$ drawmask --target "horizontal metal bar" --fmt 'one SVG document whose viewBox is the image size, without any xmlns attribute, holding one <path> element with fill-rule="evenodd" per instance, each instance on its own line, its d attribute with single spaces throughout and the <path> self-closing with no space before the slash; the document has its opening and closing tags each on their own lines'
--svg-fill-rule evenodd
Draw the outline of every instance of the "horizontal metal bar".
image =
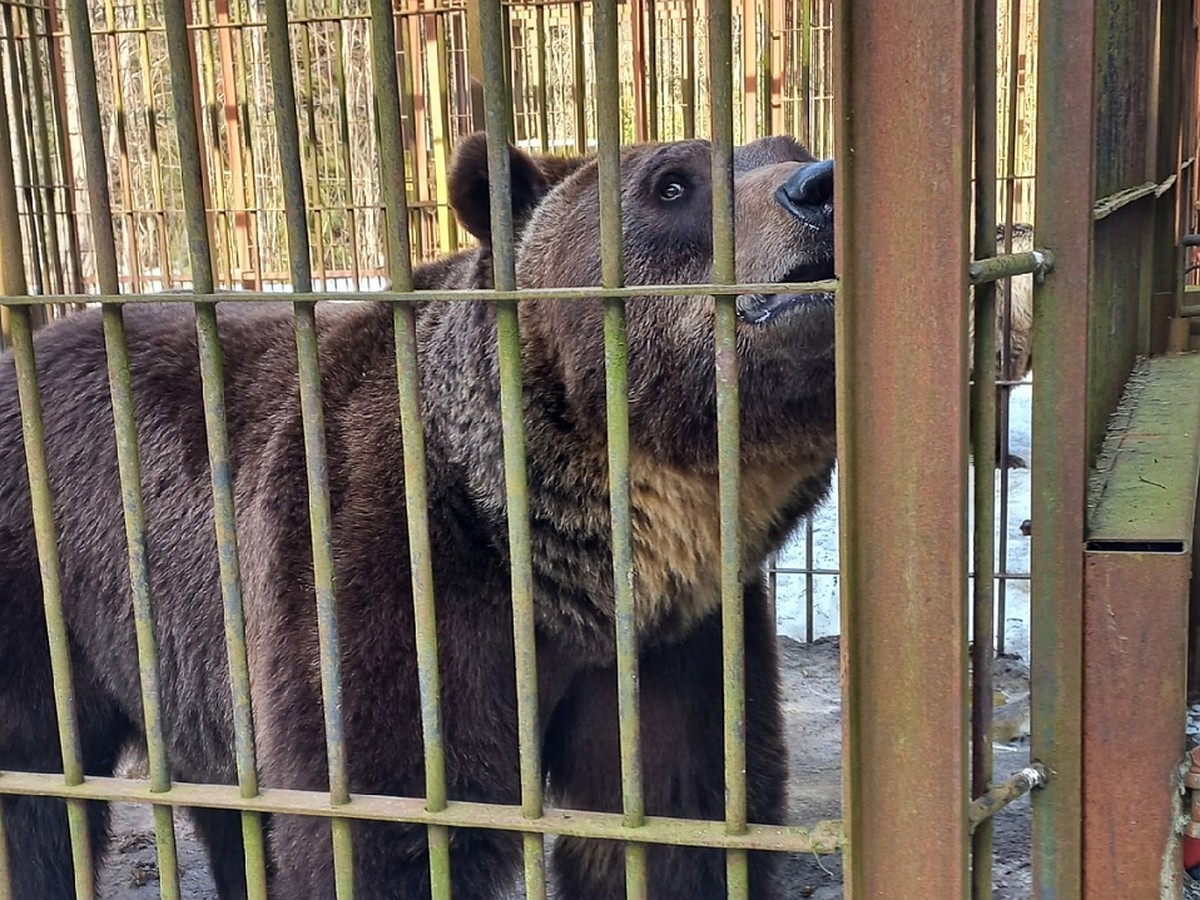
<svg viewBox="0 0 1200 900">
<path fill-rule="evenodd" d="M 1001 255 L 972 261 L 969 266 L 968 272 L 971 284 L 977 285 L 1008 277 L 1012 277 L 1027 274 L 1034 274 L 1038 279 L 1054 269 L 1054 258 L 1052 252 L 1045 249 L 1036 249 L 1031 251 Z"/>
<path fill-rule="evenodd" d="M 500 290 L 487 289 L 396 292 L 382 291 L 313 292 L 305 295 L 305 300 L 320 301 L 424 302 L 435 301 L 507 301 L 596 299 L 620 297 L 719 295 L 763 293 L 837 293 L 837 279 L 804 283 L 751 283 L 731 285 L 704 284 L 627 286 L 618 288 L 582 287 Z M 282 302 L 292 299 L 289 292 L 224 291 L 210 294 L 192 293 L 182 289 L 173 293 L 102 295 L 59 295 L 0 297 L 0 305 L 14 306 L 88 302 L 103 303 L 191 302 Z"/>
<path fill-rule="evenodd" d="M 990 818 L 997 812 L 1034 789 L 1044 786 L 1048 780 L 1048 775 L 1042 764 L 1034 762 L 1031 766 L 1022 769 L 1004 781 L 990 789 L 987 793 L 973 801 L 969 810 L 968 817 L 972 830 L 982 822 Z"/>
<path fill-rule="evenodd" d="M 149 780 L 91 777 L 76 785 L 65 785 L 61 774 L 0 772 L 0 795 L 47 796 L 78 799 L 161 804 L 272 813 L 346 818 L 547 834 L 684 846 L 825 854 L 839 852 L 845 841 L 840 820 L 823 820 L 810 827 L 749 824 L 744 834 L 728 834 L 725 822 L 648 816 L 643 825 L 631 830 L 623 824 L 623 814 L 557 809 L 543 811 L 541 816 L 525 818 L 520 807 L 451 801 L 443 811 L 428 811 L 425 799 L 353 794 L 349 803 L 332 806 L 327 792 L 274 789 L 262 789 L 253 797 L 242 797 L 237 786 L 174 783 L 168 791 L 151 793 Z"/>
</svg>

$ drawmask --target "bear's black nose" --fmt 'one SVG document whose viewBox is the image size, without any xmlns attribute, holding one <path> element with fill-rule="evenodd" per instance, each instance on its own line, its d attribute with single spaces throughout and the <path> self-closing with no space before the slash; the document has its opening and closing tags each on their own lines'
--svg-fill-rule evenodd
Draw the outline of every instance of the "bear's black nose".
<svg viewBox="0 0 1200 900">
<path fill-rule="evenodd" d="M 777 190 L 775 196 L 779 203 L 792 214 L 807 221 L 811 218 L 814 211 L 825 212 L 825 207 L 832 203 L 833 191 L 833 160 L 825 160 L 820 162 L 808 164 L 796 170 Z"/>
</svg>

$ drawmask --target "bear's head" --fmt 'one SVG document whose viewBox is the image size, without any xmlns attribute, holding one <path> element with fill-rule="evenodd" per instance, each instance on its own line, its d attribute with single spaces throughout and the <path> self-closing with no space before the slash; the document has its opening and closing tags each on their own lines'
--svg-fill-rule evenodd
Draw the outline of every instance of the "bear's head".
<svg viewBox="0 0 1200 900">
<path fill-rule="evenodd" d="M 743 465 L 832 464 L 834 449 L 834 297 L 827 293 L 743 294 L 736 299 Z M 630 435 L 634 445 L 662 461 L 694 471 L 715 468 L 716 440 L 714 335 L 715 305 L 711 296 L 638 296 L 628 302 Z M 816 160 L 802 145 L 787 137 L 768 137 L 736 149 L 734 159 L 734 217 L 738 282 L 812 282 L 833 277 L 833 162 Z M 626 284 L 701 284 L 713 281 L 712 149 L 707 141 L 690 141 L 632 146 L 621 155 L 621 202 Z M 517 281 L 521 289 L 598 285 L 601 278 L 598 164 L 588 159 L 536 204 L 523 228 L 517 256 Z M 604 422 L 605 398 L 602 304 L 595 300 L 522 303 L 522 323 L 528 354 L 556 372 L 574 429 Z"/>
</svg>

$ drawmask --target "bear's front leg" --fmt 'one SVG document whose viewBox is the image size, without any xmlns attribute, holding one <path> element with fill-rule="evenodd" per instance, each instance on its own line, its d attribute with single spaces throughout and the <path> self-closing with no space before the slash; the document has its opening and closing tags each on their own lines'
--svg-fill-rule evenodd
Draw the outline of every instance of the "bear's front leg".
<svg viewBox="0 0 1200 900">
<path fill-rule="evenodd" d="M 718 611 L 682 642 L 645 652 L 640 662 L 642 743 L 646 814 L 651 815 L 719 820 L 724 818 L 724 736 L 720 615 Z M 582 674 L 554 714 L 547 737 L 545 760 L 556 799 L 569 808 L 620 812 L 621 794 L 615 667 Z M 783 727 L 775 635 L 761 587 L 745 588 L 748 813 L 751 823 L 782 824 L 786 808 L 787 760 Z M 552 863 L 562 900 L 622 900 L 625 896 L 624 849 L 618 842 L 562 837 L 556 843 Z M 657 900 L 715 900 L 726 897 L 726 854 L 720 850 L 647 845 L 649 895 Z M 755 852 L 750 855 L 750 896 L 756 900 L 773 900 L 778 894 L 779 853 Z"/>
</svg>

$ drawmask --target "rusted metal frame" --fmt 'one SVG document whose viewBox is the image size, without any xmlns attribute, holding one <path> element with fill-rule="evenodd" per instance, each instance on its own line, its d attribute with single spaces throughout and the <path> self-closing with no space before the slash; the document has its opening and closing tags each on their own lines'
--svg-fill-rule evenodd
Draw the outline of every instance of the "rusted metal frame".
<svg viewBox="0 0 1200 900">
<path fill-rule="evenodd" d="M 742 834 L 747 828 L 745 653 L 743 592 L 740 577 L 741 553 L 740 514 L 740 419 L 735 294 L 715 293 L 714 350 L 715 354 L 720 552 L 721 617 L 723 664 L 725 819 L 727 833 Z M 736 282 L 733 181 L 734 114 L 733 20 L 731 0 L 711 0 L 708 21 L 712 173 L 712 211 L 713 283 L 730 286 Z M 726 857 L 727 897 L 749 900 L 749 861 L 745 851 L 729 850 Z"/>
<path fill-rule="evenodd" d="M 836 303 L 843 662 L 843 805 L 848 844 L 844 870 L 847 897 L 965 898 L 969 890 L 967 621 L 967 429 L 966 356 L 968 192 L 972 7 L 947 1 L 916 11 L 884 0 L 839 0 L 834 5 L 838 167 L 835 187 L 836 251 L 844 288 Z M 903 521 L 925 522 L 921 531 L 895 529 Z M 928 316 L 928 297 L 939 297 L 939 316 Z M 908 347 L 938 346 L 937 354 L 912 354 Z M 937 778 L 930 778 L 929 759 L 939 759 Z M 894 201 L 883 206 L 873 200 L 885 193 Z M 924 262 L 918 271 L 907 263 L 918 256 Z M 919 835 L 900 824 L 919 823 Z"/>
<path fill-rule="evenodd" d="M 652 142 L 660 141 L 659 65 L 657 0 L 644 0 L 646 13 L 645 44 L 649 54 L 646 63 L 647 90 L 646 97 L 647 139 Z"/>
<path fill-rule="evenodd" d="M 805 630 L 806 642 L 812 643 L 814 639 L 815 621 L 814 575 L 819 574 L 812 567 L 814 552 L 814 515 L 810 512 L 805 518 L 805 558 L 809 570 L 804 573 L 805 577 L 806 601 L 805 606 Z M 834 570 L 831 574 L 840 575 L 840 570 Z"/>
<path fill-rule="evenodd" d="M 720 293 L 729 286 L 713 283 L 686 285 L 674 284 L 629 286 L 616 288 L 588 287 L 509 289 L 433 290 L 404 290 L 398 287 L 392 292 L 356 291 L 314 291 L 310 297 L 315 300 L 377 300 L 381 298 L 404 303 L 417 303 L 429 301 L 541 301 L 619 298 L 646 296 L 691 296 Z M 838 292 L 841 286 L 837 279 L 809 282 L 753 282 L 738 284 L 739 292 L 754 293 Z M 203 301 L 241 303 L 280 299 L 278 293 L 245 291 L 222 293 L 194 291 L 184 302 Z M 181 298 L 128 294 L 118 295 L 98 295 L 91 298 L 97 302 L 110 302 L 126 304 L 172 302 L 180 302 Z M 52 296 L 44 297 L 12 297 L 7 302 L 11 305 L 72 302 L 72 295 Z"/>
<path fill-rule="evenodd" d="M 195 301 L 196 326 L 206 430 L 213 489 L 213 510 L 225 624 L 226 646 L 230 671 L 236 769 L 240 796 L 252 799 L 258 791 L 241 573 L 236 531 L 234 489 L 225 412 L 223 373 L 215 301 Z M 194 62 L 186 17 L 188 4 L 168 1 L 163 8 L 181 168 L 192 282 L 195 294 L 214 295 L 215 282 L 204 190 L 199 120 L 194 101 Z M 261 814 L 248 810 L 241 813 L 248 895 L 253 900 L 266 897 L 266 866 Z"/>
<path fill-rule="evenodd" d="M 613 547 L 613 580 L 615 591 L 617 682 L 623 822 L 633 831 L 645 824 L 638 665 L 638 642 L 634 584 L 628 383 L 628 347 L 625 299 L 612 297 L 604 302 L 604 323 L 608 468 Z M 621 287 L 625 279 L 622 224 L 620 152 L 621 136 L 621 107 L 619 91 L 598 91 L 596 99 L 598 149 L 602 285 L 607 288 Z M 617 0 L 598 0 L 593 7 L 597 80 L 608 84 L 619 70 L 619 20 Z M 646 846 L 631 841 L 625 844 L 626 896 L 632 900 L 646 900 L 648 896 Z"/>
<path fill-rule="evenodd" d="M 440 681 L 428 514 L 428 503 L 423 426 L 420 414 L 418 358 L 414 306 L 404 303 L 393 303 L 393 322 L 401 430 L 404 456 L 405 500 L 411 567 L 426 790 L 425 813 L 439 815 L 447 809 L 445 755 L 440 710 Z M 378 147 L 380 157 L 381 189 L 386 225 L 388 274 L 394 291 L 404 292 L 412 290 L 412 266 L 396 46 L 392 0 L 371 0 L 372 30 L 372 65 L 375 87 Z M 449 830 L 445 824 L 430 821 L 428 829 L 430 880 L 433 900 L 450 900 Z"/>
<path fill-rule="evenodd" d="M 9 334 L 17 379 L 23 435 L 47 632 L 56 717 L 63 765 L 62 775 L 45 776 L 56 784 L 78 786 L 84 779 L 68 638 L 62 599 L 57 541 L 46 456 L 39 390 L 34 358 L 32 312 L 29 308 L 9 308 L 8 313 Z M 0 78 L 0 296 L 4 299 L 27 292 L 20 225 L 5 86 Z M 76 894 L 92 896 L 95 884 L 94 861 L 89 835 L 87 805 L 81 800 L 68 801 L 67 810 Z"/>
<path fill-rule="evenodd" d="M 176 784 L 166 794 L 151 794 L 146 780 L 90 776 L 80 785 L 66 786 L 60 776 L 42 773 L 0 772 L 0 795 L 45 796 L 123 802 L 164 802 L 176 806 L 239 810 L 245 812 L 332 817 L 344 812 L 331 806 L 326 792 L 266 788 L 253 798 L 242 797 L 236 787 L 225 785 Z M 388 821 L 429 825 L 433 827 L 482 829 L 522 833 L 538 838 L 544 834 L 622 841 L 629 835 L 623 814 L 576 810 L 547 809 L 541 817 L 528 818 L 515 806 L 454 801 L 442 812 L 430 812 L 420 798 L 357 794 L 344 811 L 348 817 L 363 821 Z M 638 840 L 661 845 L 826 854 L 836 852 L 845 845 L 840 821 L 822 820 L 810 827 L 749 824 L 744 835 L 728 835 L 724 823 L 684 818 L 649 817 Z"/>
<path fill-rule="evenodd" d="M 496 305 L 506 502 L 511 575 L 522 812 L 530 819 L 543 815 L 542 771 L 538 722 L 538 691 L 530 525 L 528 504 L 518 311 L 515 302 L 505 301 Z M 497 288 L 510 291 L 516 287 L 508 141 L 511 133 L 511 106 L 505 80 L 510 64 L 501 32 L 507 21 L 499 0 L 487 0 L 480 5 L 494 281 Z M 524 835 L 524 869 L 526 896 L 531 900 L 546 900 L 544 845 L 542 835 Z"/>
<path fill-rule="evenodd" d="M 1193 573 L 1200 458 L 1200 354 L 1162 356 L 1141 361 L 1130 376 L 1089 480 L 1085 561 L 1083 741 L 1083 898 L 1100 900 L 1181 895 L 1182 863 L 1176 825 L 1181 814 L 1180 761 L 1184 756 L 1189 589 Z"/>
<path fill-rule="evenodd" d="M 1035 763 L 1022 769 L 1003 781 L 991 787 L 982 795 L 977 797 L 971 804 L 968 815 L 973 834 L 978 835 L 981 830 L 989 825 L 992 817 L 1003 808 L 1045 784 L 1047 779 L 1045 769 L 1039 763 Z M 989 880 L 986 887 L 987 895 L 991 895 L 991 867 L 990 860 L 986 868 Z M 979 862 L 978 856 L 975 861 L 977 866 Z"/>
<path fill-rule="evenodd" d="M 1031 518 L 1038 524 L 1031 545 L 1031 654 L 1032 658 L 1031 757 L 1045 766 L 1050 777 L 1046 787 L 1033 796 L 1032 864 L 1034 897 L 1072 900 L 1081 896 L 1082 783 L 1083 521 L 1086 497 L 1087 427 L 1084 391 L 1088 376 L 1088 323 L 1093 294 L 1092 249 L 1096 111 L 1095 0 L 1043 0 L 1039 8 L 1037 172 L 1056 174 L 1039 182 L 1035 229 L 1039 243 L 1055 252 L 1058 274 L 1034 288 L 1033 358 L 1054 360 L 1054 365 L 1040 368 L 1034 390 L 1031 501 Z"/>
<path fill-rule="evenodd" d="M 294 301 L 294 324 L 309 500 L 308 505 L 313 557 L 313 574 L 317 612 L 319 659 L 329 777 L 330 803 L 335 809 L 350 802 L 343 715 L 341 657 L 335 588 L 332 525 L 320 375 L 315 300 Z M 267 52 L 274 94 L 277 139 L 286 210 L 287 241 L 293 292 L 298 295 L 310 294 L 313 286 L 310 240 L 288 17 L 287 0 L 269 0 L 265 3 Z M 335 888 L 339 900 L 350 900 L 354 892 L 353 847 L 349 820 L 339 817 L 331 820 Z"/>
<path fill-rule="evenodd" d="M 73 274 L 70 289 L 83 294 L 82 254 L 80 249 L 71 148 L 69 144 L 69 130 L 66 103 L 65 69 L 62 58 L 58 22 L 58 4 L 50 4 L 45 12 L 44 25 L 47 43 L 47 57 L 51 75 L 50 82 L 50 100 L 54 104 L 58 154 L 66 203 L 65 215 L 68 244 L 68 256 Z"/>
<path fill-rule="evenodd" d="M 996 389 L 994 383 L 996 289 L 994 281 L 975 281 L 974 276 L 974 376 L 970 391 L 970 404 L 973 466 L 972 499 L 974 512 L 971 656 L 971 797 L 987 797 L 993 776 L 994 641 L 995 537 Z M 974 8 L 974 130 L 974 254 L 978 259 L 969 266 L 969 276 L 990 275 L 999 265 L 994 261 L 995 247 L 997 143 L 996 126 L 997 88 L 997 0 L 976 0 Z M 972 821 L 971 850 L 971 895 L 974 900 L 991 900 L 993 834 L 990 820 Z"/>
<path fill-rule="evenodd" d="M 626 0 L 630 25 L 632 72 L 632 91 L 634 103 L 634 141 L 643 142 L 648 140 L 647 128 L 646 95 L 648 90 L 647 77 L 645 68 L 647 55 L 645 41 L 645 21 L 644 0 Z M 597 57 L 597 78 L 599 81 L 599 61 Z M 597 8 L 593 4 L 593 17 Z M 594 18 L 594 28 L 599 27 Z"/>
</svg>

